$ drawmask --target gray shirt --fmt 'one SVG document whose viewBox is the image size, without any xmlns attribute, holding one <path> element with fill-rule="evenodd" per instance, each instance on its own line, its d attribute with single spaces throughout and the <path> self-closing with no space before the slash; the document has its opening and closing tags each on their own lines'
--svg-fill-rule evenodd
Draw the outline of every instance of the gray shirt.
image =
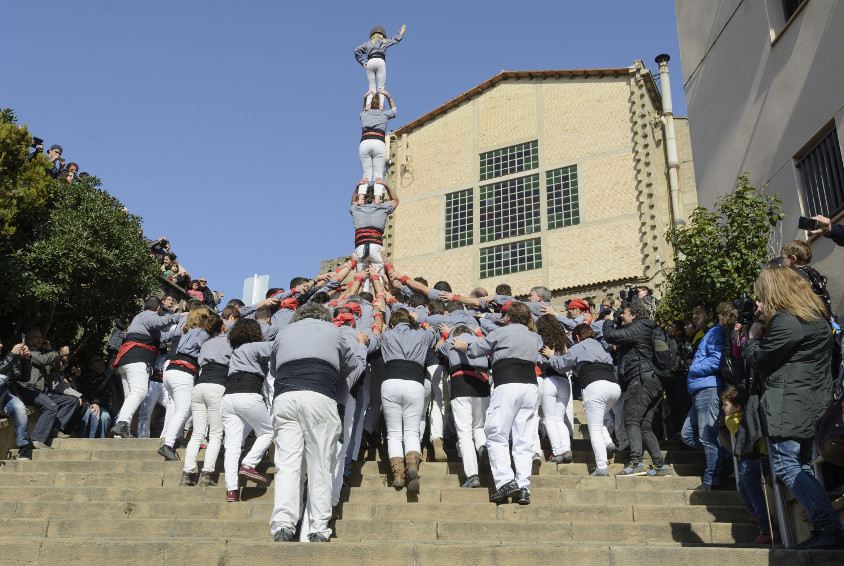
<svg viewBox="0 0 844 566">
<path fill-rule="evenodd" d="M 482 355 L 477 357 L 469 355 L 467 349 L 466 353 L 453 349 L 454 336 L 450 336 L 447 340 L 440 345 L 438 349 L 439 353 L 447 357 L 450 366 L 463 365 L 470 365 L 480 371 L 486 372 L 488 369 L 488 356 Z M 464 341 L 470 344 L 479 340 L 481 338 L 473 334 L 463 334 L 458 337 Z"/>
<path fill-rule="evenodd" d="M 486 355 L 491 355 L 491 361 L 493 365 L 500 360 L 509 359 L 516 359 L 538 363 L 542 362 L 540 351 L 543 344 L 540 336 L 521 324 L 513 323 L 497 329 L 485 337 L 467 344 L 467 354 L 471 357 L 477 358 Z"/>
<path fill-rule="evenodd" d="M 434 346 L 436 342 L 436 333 L 430 330 L 422 329 L 414 329 L 407 323 L 399 323 L 394 328 L 386 330 L 381 337 L 381 345 L 382 355 L 385 363 L 395 360 L 407 360 L 418 364 L 424 367 L 428 358 L 428 353 Z"/>
<path fill-rule="evenodd" d="M 202 345 L 210 338 L 209 334 L 204 330 L 200 328 L 193 328 L 182 334 L 175 353 L 198 358 Z"/>
<path fill-rule="evenodd" d="M 229 365 L 232 353 L 232 350 L 226 335 L 220 334 L 209 339 L 205 342 L 201 346 L 198 358 L 198 362 L 201 366 L 210 363 L 217 363 L 223 365 Z"/>
<path fill-rule="evenodd" d="M 380 229 L 382 233 L 385 228 L 388 216 L 394 211 L 393 205 L 388 202 L 375 205 L 377 204 L 351 205 L 350 212 L 353 218 L 353 223 L 355 230 L 368 227 Z"/>
<path fill-rule="evenodd" d="M 612 364 L 612 357 L 596 339 L 588 338 L 570 347 L 566 353 L 562 355 L 555 355 L 548 360 L 549 365 L 562 375 L 571 370 L 577 373 L 582 366 L 587 363 L 598 362 L 603 363 Z"/>
<path fill-rule="evenodd" d="M 361 128 L 363 132 L 374 131 L 385 133 L 387 128 L 388 120 L 396 117 L 397 112 L 397 108 L 394 107 L 387 110 L 376 109 L 366 110 L 360 113 Z"/>
<path fill-rule="evenodd" d="M 269 373 L 269 362 L 272 355 L 273 343 L 263 342 L 253 342 L 244 344 L 233 350 L 229 364 L 229 370 L 228 375 L 232 375 L 237 372 L 245 372 L 265 376 Z"/>
<path fill-rule="evenodd" d="M 173 313 L 165 315 L 159 315 L 155 311 L 145 310 L 134 317 L 127 331 L 127 336 L 132 334 L 150 337 L 150 345 L 158 345 L 161 340 L 161 336 L 162 332 L 172 325 L 178 323 L 182 317 L 179 313 Z"/>
<path fill-rule="evenodd" d="M 354 51 L 355 57 L 359 64 L 363 65 L 365 55 L 367 61 L 374 56 L 380 56 L 377 58 L 384 58 L 386 53 L 387 48 L 398 43 L 402 40 L 403 36 L 402 34 L 397 34 L 391 38 L 382 40 L 381 39 L 377 40 L 373 43 L 371 40 L 357 47 Z"/>
</svg>

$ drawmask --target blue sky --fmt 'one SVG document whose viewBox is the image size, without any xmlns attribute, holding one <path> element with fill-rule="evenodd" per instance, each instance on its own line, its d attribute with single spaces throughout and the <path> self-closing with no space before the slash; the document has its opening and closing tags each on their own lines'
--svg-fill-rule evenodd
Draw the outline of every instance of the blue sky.
<svg viewBox="0 0 844 566">
<path fill-rule="evenodd" d="M 4 2 L 0 53 L 0 107 L 12 107 L 35 135 L 64 147 L 64 157 L 103 179 L 104 187 L 143 219 L 147 237 L 166 236 L 193 277 L 206 276 L 212 289 L 225 291 L 226 298 L 240 297 L 244 279 L 255 273 L 271 275 L 271 285 L 285 287 L 293 275 L 315 276 L 321 260 L 351 253 L 353 235 L 348 205 L 354 182 L 361 177 L 358 156 L 360 100 L 366 89 L 365 72 L 354 60 L 353 49 L 366 40 L 372 25 L 383 25 L 391 35 L 407 24 L 404 42 L 388 51 L 388 88 L 400 111 L 389 127 L 400 127 L 503 70 L 573 69 L 629 66 L 638 58 L 656 73 L 655 55 L 669 53 L 675 114 L 686 115 L 674 6 L 671 0 L 630 1 L 420 2 L 413 3 L 224 1 L 116 1 L 54 2 Z"/>
</svg>

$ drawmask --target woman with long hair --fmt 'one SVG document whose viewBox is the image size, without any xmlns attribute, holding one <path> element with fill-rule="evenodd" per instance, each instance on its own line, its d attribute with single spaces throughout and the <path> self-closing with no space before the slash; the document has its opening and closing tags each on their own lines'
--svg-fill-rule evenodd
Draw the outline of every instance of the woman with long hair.
<svg viewBox="0 0 844 566">
<path fill-rule="evenodd" d="M 611 356 L 596 338 L 594 332 L 589 324 L 581 323 L 574 328 L 572 333 L 575 343 L 571 348 L 559 350 L 545 346 L 542 354 L 548 357 L 548 363 L 558 374 L 573 371 L 582 389 L 584 409 L 591 443 L 596 462 L 596 468 L 590 475 L 595 476 L 608 476 L 608 449 L 616 448 L 604 423 L 604 416 L 617 404 L 621 397 L 621 390 L 614 372 Z M 660 468 L 660 473 L 651 475 L 668 475 L 664 469 Z"/>
<path fill-rule="evenodd" d="M 172 402 L 167 407 L 167 416 L 165 420 L 164 445 L 157 451 L 167 460 L 174 460 L 178 459 L 174 449 L 175 443 L 190 415 L 191 398 L 195 380 L 198 374 L 198 357 L 202 345 L 210 336 L 209 318 L 212 313 L 206 306 L 192 308 L 182 329 L 182 334 L 171 359 L 163 374 L 163 384 Z"/>
<path fill-rule="evenodd" d="M 208 318 L 205 328 L 211 337 L 203 343 L 198 356 L 199 373 L 191 396 L 191 409 L 194 431 L 186 450 L 181 485 L 193 485 L 197 482 L 194 470 L 197 458 L 207 426 L 209 430 L 204 463 L 198 485 L 217 485 L 214 476 L 217 457 L 222 443 L 223 429 L 222 417 L 220 407 L 227 379 L 231 348 L 224 333 L 226 329 L 222 316 L 212 313 Z"/>
<path fill-rule="evenodd" d="M 567 374 L 569 370 L 559 371 L 551 364 L 542 364 L 541 368 L 543 372 L 541 406 L 547 433 L 552 449 L 552 454 L 547 461 L 558 463 L 572 463 L 571 440 L 573 433 L 573 425 L 567 414 L 567 408 L 571 399 L 571 383 Z M 541 336 L 544 347 L 554 351 L 565 352 L 567 343 L 565 330 L 553 314 L 545 314 L 536 320 L 537 333 Z"/>
<path fill-rule="evenodd" d="M 386 377 L 381 386 L 382 409 L 387 426 L 387 447 L 394 478 L 392 487 L 403 488 L 407 477 L 407 491 L 415 494 L 419 492 L 418 470 L 421 460 L 421 444 L 419 425 L 424 405 L 424 380 L 426 368 L 427 351 L 432 349 L 436 341 L 436 333 L 421 328 L 405 309 L 396 309 L 390 316 L 388 329 L 381 335 L 381 349 L 386 368 Z"/>
<path fill-rule="evenodd" d="M 751 327 L 748 340 L 742 345 L 743 356 L 759 374 L 763 386 L 760 401 L 761 422 L 767 439 L 772 469 L 801 504 L 814 528 L 810 537 L 794 547 L 798 549 L 844 549 L 844 530 L 823 485 L 815 478 L 810 464 L 815 427 L 833 398 L 831 357 L 833 337 L 827 310 L 821 298 L 813 292 L 812 288 L 794 269 L 773 265 L 762 271 L 755 284 L 755 291 L 763 306 L 765 323 L 757 322 Z"/>
<path fill-rule="evenodd" d="M 375 26 L 370 30 L 369 41 L 361 45 L 354 50 L 355 58 L 366 70 L 367 80 L 369 88 L 367 95 L 370 97 L 385 87 L 386 83 L 386 49 L 400 42 L 406 29 L 404 24 L 399 33 L 393 37 L 387 40 L 385 29 L 381 26 Z"/>
</svg>

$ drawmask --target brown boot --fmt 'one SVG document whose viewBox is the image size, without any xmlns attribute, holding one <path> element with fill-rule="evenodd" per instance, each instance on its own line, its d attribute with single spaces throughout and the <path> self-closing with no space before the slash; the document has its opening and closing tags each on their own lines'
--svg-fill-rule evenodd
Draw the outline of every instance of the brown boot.
<svg viewBox="0 0 844 566">
<path fill-rule="evenodd" d="M 419 493 L 419 481 L 418 479 L 419 475 L 418 471 L 422 460 L 422 455 L 418 452 L 408 452 L 405 457 L 406 467 L 406 475 L 408 480 L 407 487 L 407 491 L 410 493 Z"/>
<path fill-rule="evenodd" d="M 189 473 L 183 472 L 181 480 L 179 486 L 192 486 L 196 485 L 196 473 Z"/>
<path fill-rule="evenodd" d="M 404 458 L 400 457 L 396 457 L 394 458 L 390 458 L 390 462 L 393 474 L 393 479 L 392 488 L 401 489 L 405 484 L 405 465 Z"/>
</svg>

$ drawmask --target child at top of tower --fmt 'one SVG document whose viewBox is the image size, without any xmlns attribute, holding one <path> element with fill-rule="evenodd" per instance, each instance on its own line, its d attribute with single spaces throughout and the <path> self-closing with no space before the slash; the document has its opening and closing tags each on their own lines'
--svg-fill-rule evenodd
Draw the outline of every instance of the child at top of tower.
<svg viewBox="0 0 844 566">
<path fill-rule="evenodd" d="M 371 98 L 371 106 L 365 102 L 364 109 L 360 115 L 362 133 L 359 148 L 359 156 L 361 164 L 363 178 L 359 190 L 357 204 L 363 205 L 368 183 L 374 183 L 374 204 L 380 204 L 384 189 L 380 183 L 376 183 L 374 179 L 385 176 L 385 169 L 387 152 L 386 143 L 386 132 L 388 120 L 395 117 L 397 110 L 394 102 L 390 95 L 384 89 L 380 89 L 379 94 Z M 383 110 L 382 98 L 386 98 L 390 106 L 389 110 Z"/>
<path fill-rule="evenodd" d="M 385 60 L 387 48 L 401 41 L 407 26 L 403 25 L 399 33 L 388 40 L 385 29 L 381 26 L 375 26 L 370 30 L 369 41 L 361 45 L 354 50 L 355 58 L 366 70 L 369 89 L 367 94 L 369 98 L 386 85 L 386 65 Z"/>
</svg>

